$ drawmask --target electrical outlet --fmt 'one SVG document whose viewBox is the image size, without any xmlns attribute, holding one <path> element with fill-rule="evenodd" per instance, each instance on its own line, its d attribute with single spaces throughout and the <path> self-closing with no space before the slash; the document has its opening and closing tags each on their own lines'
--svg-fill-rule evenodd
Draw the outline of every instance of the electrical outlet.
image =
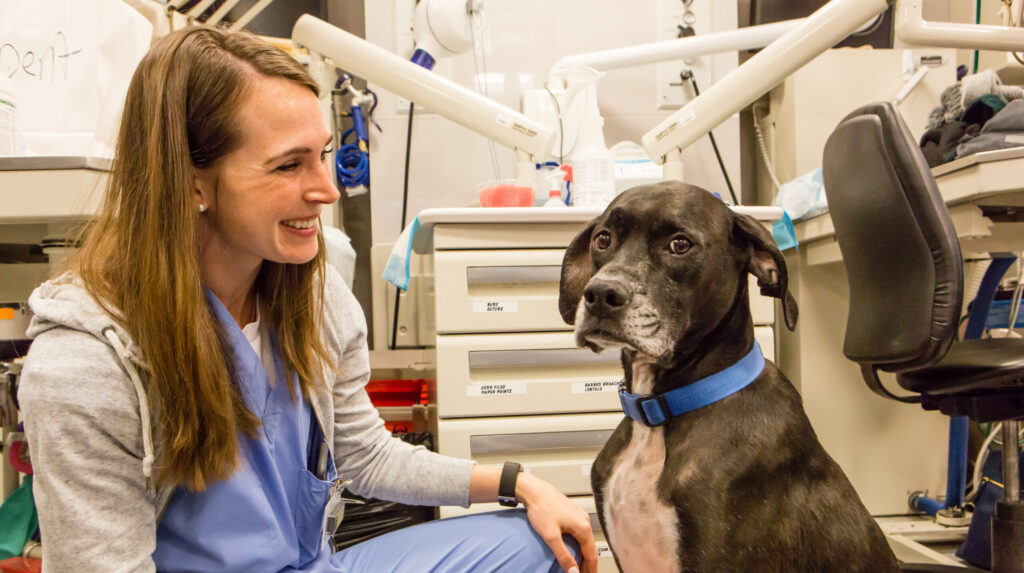
<svg viewBox="0 0 1024 573">
<path fill-rule="evenodd" d="M 693 58 L 674 60 L 657 64 L 657 108 L 664 110 L 678 109 L 696 96 L 689 81 L 683 81 L 680 76 L 681 71 L 688 68 L 694 73 L 694 77 L 700 89 L 706 89 L 712 84 L 712 55 L 706 55 Z M 688 7 L 685 0 L 658 0 L 656 19 L 656 42 L 678 39 L 680 25 L 685 25 L 684 17 L 688 11 L 692 13 L 693 21 L 692 26 L 697 35 L 712 33 L 712 12 L 714 3 L 710 0 L 690 0 Z"/>
</svg>

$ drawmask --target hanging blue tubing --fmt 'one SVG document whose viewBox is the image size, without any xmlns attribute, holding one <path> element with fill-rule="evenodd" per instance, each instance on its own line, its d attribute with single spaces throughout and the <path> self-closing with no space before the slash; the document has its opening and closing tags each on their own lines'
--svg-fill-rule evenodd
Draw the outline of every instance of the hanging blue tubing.
<svg viewBox="0 0 1024 573">
<path fill-rule="evenodd" d="M 350 188 L 362 186 L 369 186 L 368 136 L 360 105 L 356 104 L 349 109 L 354 126 L 342 134 L 341 141 L 342 145 L 336 155 L 336 167 L 338 179 L 345 187 Z M 354 133 L 355 143 L 346 143 Z"/>
</svg>

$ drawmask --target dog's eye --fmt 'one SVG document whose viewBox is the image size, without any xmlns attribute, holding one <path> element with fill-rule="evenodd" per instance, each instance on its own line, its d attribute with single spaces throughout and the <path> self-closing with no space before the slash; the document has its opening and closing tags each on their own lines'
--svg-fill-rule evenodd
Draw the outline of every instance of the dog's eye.
<svg viewBox="0 0 1024 573">
<path fill-rule="evenodd" d="M 669 250 L 672 254 L 679 255 L 686 253 L 692 246 L 691 240 L 681 237 L 676 237 L 671 240 L 669 244 Z"/>
<path fill-rule="evenodd" d="M 593 246 L 599 250 L 604 250 L 610 247 L 611 243 L 611 238 L 610 234 L 606 231 L 601 231 L 595 235 L 593 239 Z"/>
</svg>

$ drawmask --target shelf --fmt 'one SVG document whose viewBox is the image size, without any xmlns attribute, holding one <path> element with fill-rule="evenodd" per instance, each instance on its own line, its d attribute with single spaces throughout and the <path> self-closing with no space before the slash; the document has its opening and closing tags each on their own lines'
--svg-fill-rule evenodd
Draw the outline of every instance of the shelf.
<svg viewBox="0 0 1024 573">
<path fill-rule="evenodd" d="M 106 185 L 110 163 L 109 159 L 91 157 L 0 157 L 0 223 L 43 223 L 88 217 L 95 214 Z"/>
</svg>

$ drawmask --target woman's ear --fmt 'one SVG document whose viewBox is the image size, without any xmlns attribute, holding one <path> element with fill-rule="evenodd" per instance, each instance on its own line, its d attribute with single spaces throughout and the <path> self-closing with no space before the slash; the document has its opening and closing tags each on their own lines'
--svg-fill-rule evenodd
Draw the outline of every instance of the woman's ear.
<svg viewBox="0 0 1024 573">
<path fill-rule="evenodd" d="M 199 169 L 192 166 L 194 192 L 193 196 L 196 208 L 198 212 L 205 212 L 211 205 L 213 201 L 216 177 L 212 169 Z"/>
</svg>

